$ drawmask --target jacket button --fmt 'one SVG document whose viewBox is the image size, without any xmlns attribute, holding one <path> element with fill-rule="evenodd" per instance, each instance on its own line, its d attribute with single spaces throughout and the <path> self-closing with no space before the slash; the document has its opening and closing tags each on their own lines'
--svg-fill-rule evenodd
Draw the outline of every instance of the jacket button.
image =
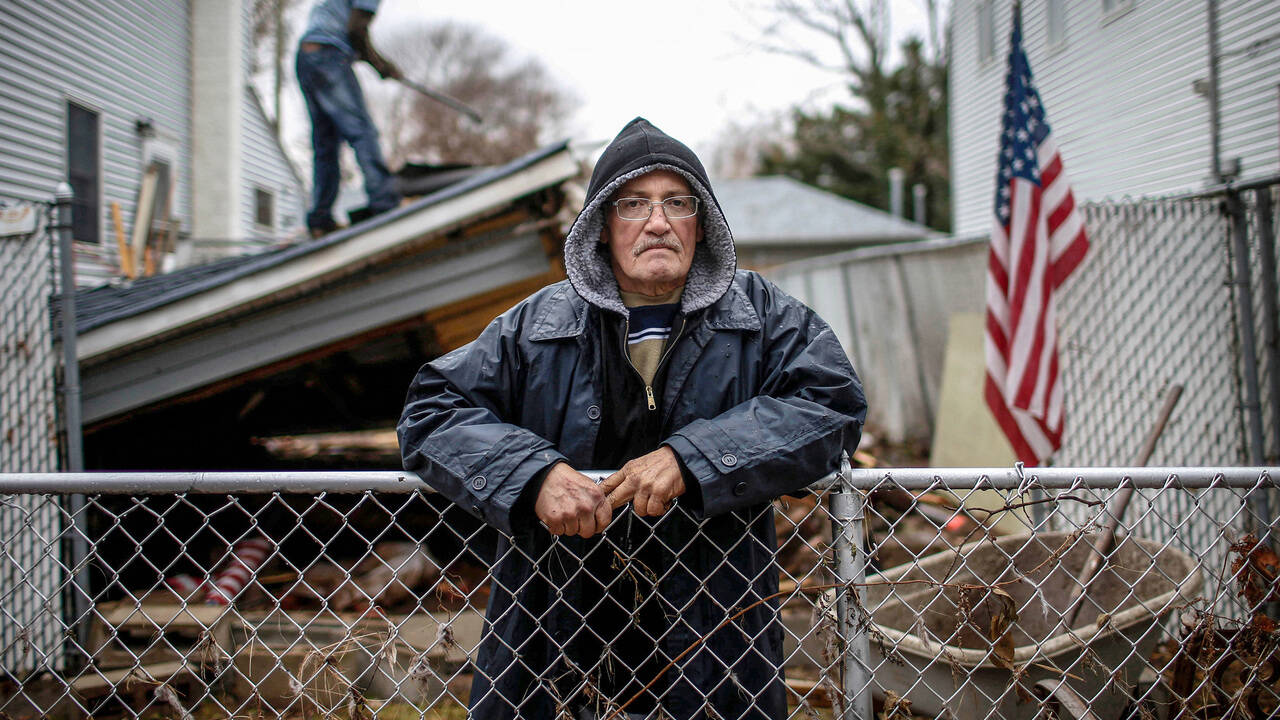
<svg viewBox="0 0 1280 720">
<path fill-rule="evenodd" d="M 733 491 L 734 496 L 742 496 L 746 491 L 748 485 L 744 482 L 739 482 L 734 486 Z"/>
<path fill-rule="evenodd" d="M 593 405 L 587 409 L 587 414 L 588 418 L 594 421 L 599 419 L 601 415 L 600 407 Z"/>
<path fill-rule="evenodd" d="M 472 508 L 476 516 L 483 518 L 483 513 L 481 507 L 477 504 L 472 504 Z"/>
<path fill-rule="evenodd" d="M 737 464 L 737 459 L 735 455 L 730 453 L 727 453 L 722 456 L 721 461 L 725 466 L 731 467 Z"/>
<path fill-rule="evenodd" d="M 486 485 L 486 479 L 482 476 L 477 476 L 471 480 L 471 486 L 476 490 L 482 490 Z"/>
</svg>

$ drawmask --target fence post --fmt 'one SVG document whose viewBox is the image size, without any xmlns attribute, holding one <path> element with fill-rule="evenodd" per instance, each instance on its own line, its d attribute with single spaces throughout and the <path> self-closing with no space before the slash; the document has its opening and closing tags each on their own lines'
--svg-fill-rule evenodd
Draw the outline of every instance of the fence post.
<svg viewBox="0 0 1280 720">
<path fill-rule="evenodd" d="M 1268 397 L 1272 422 L 1271 453 L 1264 453 L 1268 463 L 1273 463 L 1280 452 L 1280 310 L 1277 299 L 1280 295 L 1276 283 L 1275 230 L 1272 220 L 1273 211 L 1271 194 L 1273 186 L 1263 186 L 1254 190 L 1255 200 L 1255 213 L 1258 232 L 1258 251 L 1260 266 L 1261 299 L 1264 319 L 1263 326 L 1263 340 L 1269 374 Z"/>
<path fill-rule="evenodd" d="M 865 580 L 865 556 L 862 549 L 862 539 L 864 534 L 865 498 L 852 484 L 849 459 L 847 453 L 842 457 L 837 488 L 830 495 L 832 517 L 833 548 L 835 556 L 835 573 L 838 581 L 851 586 L 836 593 L 837 628 L 843 652 L 840 662 L 843 720 L 872 720 L 869 638 L 864 624 L 859 622 L 857 616 L 856 597 L 859 592 L 858 586 Z M 851 596 L 856 600 L 851 606 Z"/>
<path fill-rule="evenodd" d="M 1265 464 L 1261 398 L 1253 306 L 1252 273 L 1248 232 L 1248 223 L 1241 191 L 1234 188 L 1227 188 L 1226 205 L 1231 217 L 1231 232 L 1235 257 L 1235 284 L 1237 291 L 1237 313 L 1240 337 L 1245 398 L 1243 404 L 1246 411 L 1248 460 L 1249 465 L 1260 466 Z M 1269 500 L 1266 493 L 1251 493 L 1250 500 L 1254 516 L 1252 529 L 1260 534 L 1264 525 L 1270 522 Z"/>
<path fill-rule="evenodd" d="M 56 226 L 59 259 L 61 339 L 63 355 L 63 415 L 65 433 L 67 469 L 72 472 L 83 472 L 81 397 L 77 348 L 75 264 L 73 242 L 73 194 L 70 185 L 62 181 L 55 190 Z M 66 509 L 72 529 L 69 543 L 70 567 L 73 577 L 69 591 L 76 634 L 80 649 L 88 646 L 89 616 L 91 605 L 87 559 L 89 554 L 87 521 L 84 494 L 72 494 L 67 497 Z M 74 663 L 77 653 L 69 652 L 69 662 Z"/>
</svg>

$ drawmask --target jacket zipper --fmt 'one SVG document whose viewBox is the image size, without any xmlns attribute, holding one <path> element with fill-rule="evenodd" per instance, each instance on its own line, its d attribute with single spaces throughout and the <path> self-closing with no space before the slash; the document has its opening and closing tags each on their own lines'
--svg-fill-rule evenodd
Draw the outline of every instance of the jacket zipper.
<svg viewBox="0 0 1280 720">
<path fill-rule="evenodd" d="M 624 320 L 623 347 L 623 355 L 627 358 L 628 364 L 645 385 L 645 391 L 648 411 L 657 411 L 656 399 L 651 384 L 645 381 L 642 375 L 631 360 L 627 340 L 629 336 L 629 317 Z M 655 368 L 655 377 L 656 377 L 675 345 L 682 335 L 686 324 L 682 318 L 680 329 L 675 337 L 668 343 Z"/>
</svg>

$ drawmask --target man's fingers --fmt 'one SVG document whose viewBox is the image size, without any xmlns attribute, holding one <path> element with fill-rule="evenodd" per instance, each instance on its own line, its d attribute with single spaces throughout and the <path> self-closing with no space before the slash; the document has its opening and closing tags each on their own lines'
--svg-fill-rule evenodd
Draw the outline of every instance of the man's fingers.
<svg viewBox="0 0 1280 720">
<path fill-rule="evenodd" d="M 641 486 L 636 489 L 632 501 L 633 511 L 638 515 L 643 517 L 648 515 L 649 496 L 649 488 Z"/>
<path fill-rule="evenodd" d="M 626 474 L 620 470 L 610 475 L 601 481 L 598 487 L 604 494 L 608 495 L 626 479 Z"/>
<path fill-rule="evenodd" d="M 623 477 L 611 490 L 607 491 L 607 496 L 611 508 L 616 509 L 632 500 L 636 492 L 636 483 L 631 477 L 619 472 L 614 475 Z"/>
<path fill-rule="evenodd" d="M 600 502 L 595 509 L 595 514 L 596 528 L 598 532 L 603 532 L 610 523 L 612 514 L 609 502 Z"/>
</svg>

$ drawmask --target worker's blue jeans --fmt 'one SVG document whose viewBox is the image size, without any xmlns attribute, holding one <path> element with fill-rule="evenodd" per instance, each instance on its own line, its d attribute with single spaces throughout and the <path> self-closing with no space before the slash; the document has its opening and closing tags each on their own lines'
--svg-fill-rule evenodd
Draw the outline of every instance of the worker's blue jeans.
<svg viewBox="0 0 1280 720">
<path fill-rule="evenodd" d="M 337 48 L 325 46 L 319 50 L 297 52 L 296 72 L 312 123 L 312 137 L 314 153 L 312 201 L 306 220 L 309 228 L 327 231 L 335 226 L 331 212 L 338 193 L 340 180 L 339 157 L 340 145 L 343 140 L 351 145 L 364 178 L 368 209 L 376 213 L 396 207 L 401 201 L 379 147 L 377 131 L 369 116 L 362 92 L 351 66 L 352 59 Z"/>
</svg>

